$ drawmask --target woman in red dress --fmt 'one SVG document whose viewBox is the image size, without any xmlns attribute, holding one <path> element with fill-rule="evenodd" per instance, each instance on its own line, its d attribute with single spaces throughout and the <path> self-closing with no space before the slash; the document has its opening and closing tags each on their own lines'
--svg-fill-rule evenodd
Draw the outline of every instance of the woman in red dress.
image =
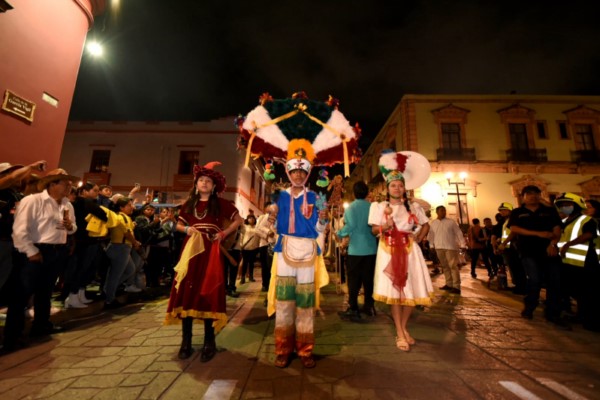
<svg viewBox="0 0 600 400">
<path fill-rule="evenodd" d="M 165 324 L 182 324 L 182 343 L 178 355 L 180 359 L 188 359 L 192 354 L 192 325 L 194 320 L 204 320 L 205 337 L 200 360 L 206 362 L 213 358 L 216 353 L 215 333 L 221 330 L 227 322 L 225 288 L 222 260 L 220 252 L 220 242 L 235 230 L 243 221 L 234 205 L 229 201 L 217 196 L 225 190 L 225 177 L 211 167 L 221 164 L 214 162 L 201 167 L 194 166 L 194 185 L 186 202 L 183 206 L 175 230 L 186 234 L 180 259 L 175 269 L 176 274 L 171 292 Z M 225 228 L 227 220 L 232 222 Z"/>
</svg>

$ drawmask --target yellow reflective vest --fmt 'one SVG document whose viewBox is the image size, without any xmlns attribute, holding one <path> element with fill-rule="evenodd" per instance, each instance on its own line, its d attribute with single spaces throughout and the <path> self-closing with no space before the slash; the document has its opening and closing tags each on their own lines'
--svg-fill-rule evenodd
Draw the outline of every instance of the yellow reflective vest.
<svg viewBox="0 0 600 400">
<path fill-rule="evenodd" d="M 97 217 L 92 214 L 88 214 L 85 219 L 88 223 L 86 229 L 90 237 L 106 237 L 109 233 L 109 229 L 115 227 L 121 223 L 118 214 L 114 212 L 103 206 L 100 206 L 102 210 L 106 213 L 107 217 L 107 221 L 105 222 L 101 220 Z"/>
<path fill-rule="evenodd" d="M 591 217 L 584 215 L 580 215 L 564 228 L 560 240 L 557 244 L 560 249 L 567 243 L 582 235 L 583 225 L 589 221 Z M 563 259 L 563 263 L 575 266 L 582 267 L 584 266 L 585 259 L 589 248 L 589 243 L 581 243 L 569 247 Z"/>
<path fill-rule="evenodd" d="M 502 230 L 501 243 L 503 243 L 508 239 L 508 235 L 509 237 L 511 231 L 510 230 L 507 226 L 509 221 L 508 217 L 502 226 Z M 506 242 L 505 248 L 509 248 L 510 246 L 510 242 L 508 242 L 507 244 Z"/>
</svg>

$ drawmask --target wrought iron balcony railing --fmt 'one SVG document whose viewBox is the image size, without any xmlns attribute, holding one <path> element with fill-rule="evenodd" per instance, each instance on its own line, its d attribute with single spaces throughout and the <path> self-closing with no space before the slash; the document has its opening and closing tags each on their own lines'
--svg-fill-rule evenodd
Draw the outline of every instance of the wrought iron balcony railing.
<svg viewBox="0 0 600 400">
<path fill-rule="evenodd" d="M 596 149 L 592 150 L 581 150 L 571 151 L 571 157 L 574 162 L 578 163 L 582 162 L 591 163 L 600 163 L 600 150 Z"/>
<path fill-rule="evenodd" d="M 437 148 L 437 161 L 476 161 L 475 149 L 473 148 Z"/>
<path fill-rule="evenodd" d="M 506 150 L 506 156 L 508 161 L 529 162 L 547 162 L 547 154 L 546 149 L 528 148 L 530 149 L 510 149 Z"/>
</svg>

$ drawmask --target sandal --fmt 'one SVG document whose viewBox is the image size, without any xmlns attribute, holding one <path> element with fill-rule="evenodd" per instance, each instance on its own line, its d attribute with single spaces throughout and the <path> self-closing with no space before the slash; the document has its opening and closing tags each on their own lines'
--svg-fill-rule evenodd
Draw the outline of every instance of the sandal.
<svg viewBox="0 0 600 400">
<path fill-rule="evenodd" d="M 405 339 L 406 337 L 406 342 L 411 346 L 416 344 L 416 340 L 412 337 L 410 335 L 406 330 L 404 333 Z"/>
<path fill-rule="evenodd" d="M 410 350 L 410 346 L 409 344 L 404 337 L 396 337 L 396 347 L 400 350 L 406 352 L 407 352 Z"/>
<path fill-rule="evenodd" d="M 316 365 L 316 363 L 312 355 L 307 355 L 309 356 L 300 356 L 301 362 L 304 368 L 314 368 Z"/>
<path fill-rule="evenodd" d="M 290 355 L 288 354 L 280 354 L 276 356 L 275 363 L 274 363 L 276 367 L 281 368 L 285 368 L 288 366 L 290 359 Z"/>
</svg>

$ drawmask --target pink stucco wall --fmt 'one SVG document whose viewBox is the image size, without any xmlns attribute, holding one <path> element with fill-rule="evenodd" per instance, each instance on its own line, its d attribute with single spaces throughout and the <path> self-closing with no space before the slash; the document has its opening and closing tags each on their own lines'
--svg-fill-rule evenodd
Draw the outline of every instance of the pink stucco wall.
<svg viewBox="0 0 600 400">
<path fill-rule="evenodd" d="M 0 162 L 6 162 L 26 164 L 42 159 L 46 160 L 50 169 L 58 167 L 65 132 L 86 35 L 93 23 L 93 16 L 103 12 L 106 0 L 9 0 L 14 9 L 0 14 L 0 99 L 4 99 L 4 92 L 8 90 L 36 104 L 33 123 L 0 109 Z M 59 100 L 56 107 L 42 99 L 44 92 Z"/>
</svg>

